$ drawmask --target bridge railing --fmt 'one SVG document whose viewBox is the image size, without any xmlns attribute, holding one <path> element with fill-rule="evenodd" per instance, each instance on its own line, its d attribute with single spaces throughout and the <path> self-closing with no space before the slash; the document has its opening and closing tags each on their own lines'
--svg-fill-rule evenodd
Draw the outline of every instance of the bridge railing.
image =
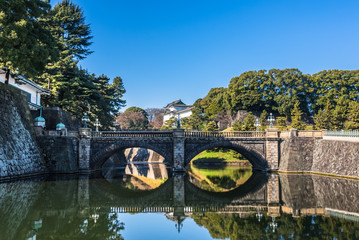
<svg viewBox="0 0 359 240">
<path fill-rule="evenodd" d="M 122 137 L 126 137 L 137 138 L 135 137 L 142 138 L 147 138 L 166 137 L 172 137 L 173 135 L 172 131 L 116 131 L 103 131 L 99 132 L 92 132 L 92 137 L 95 138 L 103 138 Z"/>
<path fill-rule="evenodd" d="M 194 138 L 211 137 L 218 138 L 216 137 L 227 138 L 265 138 L 266 136 L 266 132 L 253 131 L 239 132 L 219 132 L 201 131 L 189 131 L 185 132 L 185 137 L 189 137 L 189 138 L 193 137 Z"/>
<path fill-rule="evenodd" d="M 343 131 L 345 130 L 339 131 L 334 131 L 329 130 L 325 131 L 325 132 L 324 136 L 337 137 L 354 137 L 358 138 L 359 136 L 359 130 L 349 130 Z"/>
</svg>

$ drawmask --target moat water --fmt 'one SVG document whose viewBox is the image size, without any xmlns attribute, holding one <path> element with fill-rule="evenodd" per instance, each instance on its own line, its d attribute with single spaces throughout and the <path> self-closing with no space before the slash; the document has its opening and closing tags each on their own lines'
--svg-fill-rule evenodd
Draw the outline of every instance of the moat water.
<svg viewBox="0 0 359 240">
<path fill-rule="evenodd" d="M 132 164 L 120 169 L 108 169 L 96 175 L 51 176 L 0 184 L 0 240 L 55 239 L 209 239 L 359 239 L 359 181 L 315 175 L 278 175 L 255 172 L 243 167 L 217 167 L 213 168 L 192 166 L 186 174 L 174 174 L 163 164 Z"/>
</svg>

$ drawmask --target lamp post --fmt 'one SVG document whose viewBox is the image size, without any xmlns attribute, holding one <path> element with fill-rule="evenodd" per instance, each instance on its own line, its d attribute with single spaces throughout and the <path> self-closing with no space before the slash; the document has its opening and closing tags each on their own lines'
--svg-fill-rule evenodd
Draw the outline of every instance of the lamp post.
<svg viewBox="0 0 359 240">
<path fill-rule="evenodd" d="M 96 128 L 96 132 L 98 132 L 98 127 L 102 125 L 100 123 L 97 117 L 96 120 L 94 124 L 94 125 Z"/>
<path fill-rule="evenodd" d="M 88 118 L 87 113 L 85 113 L 82 119 L 82 120 L 84 123 L 84 128 L 87 128 L 87 123 L 89 120 L 89 116 Z"/>
<path fill-rule="evenodd" d="M 271 112 L 268 118 L 269 123 L 270 121 L 270 128 L 273 128 L 273 124 L 275 120 L 275 118 L 272 114 Z"/>
<path fill-rule="evenodd" d="M 257 133 L 259 130 L 259 128 L 261 125 L 258 119 L 259 118 L 257 118 L 254 124 L 254 125 L 256 128 Z"/>
<path fill-rule="evenodd" d="M 181 127 L 181 123 L 180 114 L 178 113 L 176 121 L 177 121 L 177 129 L 180 129 Z"/>
<path fill-rule="evenodd" d="M 119 125 L 119 123 L 116 119 L 114 124 L 115 128 L 115 131 L 118 131 Z"/>
</svg>

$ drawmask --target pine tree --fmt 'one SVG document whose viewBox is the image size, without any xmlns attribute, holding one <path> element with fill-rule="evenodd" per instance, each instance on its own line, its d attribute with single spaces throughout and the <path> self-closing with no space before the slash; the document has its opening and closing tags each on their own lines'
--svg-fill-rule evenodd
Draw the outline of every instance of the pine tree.
<svg viewBox="0 0 359 240">
<path fill-rule="evenodd" d="M 348 121 L 346 122 L 345 123 L 345 129 L 350 130 L 355 130 L 359 129 L 359 103 L 355 101 L 351 101 L 349 105 Z"/>
<path fill-rule="evenodd" d="M 217 124 L 213 121 L 212 121 L 208 123 L 205 128 L 205 131 L 218 131 L 218 129 Z"/>
<path fill-rule="evenodd" d="M 251 111 L 246 118 L 244 120 L 244 131 L 255 131 L 256 129 L 256 127 L 254 125 L 255 122 L 253 113 Z"/>
<path fill-rule="evenodd" d="M 34 0 L 30 1 L 26 0 L 2 0 L 0 3 L 0 68 L 4 68 L 6 70 L 5 81 L 6 85 L 8 83 L 10 72 L 15 73 L 19 73 L 19 71 L 29 77 L 33 77 L 42 72 L 49 61 L 57 60 L 58 52 L 55 46 L 56 41 L 48 30 L 46 30 L 44 25 L 39 19 L 48 14 L 50 7 L 47 1 L 39 0 Z"/>
<path fill-rule="evenodd" d="M 233 131 L 243 131 L 243 125 L 242 121 L 238 120 L 236 120 L 232 126 Z"/>
<path fill-rule="evenodd" d="M 287 130 L 287 128 L 286 119 L 288 118 L 284 117 L 277 117 L 277 126 L 279 130 L 284 131 L 282 130 Z"/>
<path fill-rule="evenodd" d="M 327 102 L 324 109 L 320 109 L 316 115 L 315 116 L 314 120 L 316 128 L 317 129 L 328 129 L 328 130 L 332 129 L 332 111 L 331 106 L 329 101 L 327 101 Z"/>
<path fill-rule="evenodd" d="M 266 125 L 267 117 L 268 115 L 266 110 L 263 110 L 263 111 L 260 116 L 260 121 L 261 127 L 260 125 L 260 130 L 263 131 L 266 129 Z"/>
<path fill-rule="evenodd" d="M 302 113 L 299 108 L 299 101 L 297 101 L 294 106 L 294 107 L 291 112 L 291 115 L 292 123 L 291 127 L 299 130 L 303 130 L 305 127 L 305 126 L 302 120 Z"/>
</svg>

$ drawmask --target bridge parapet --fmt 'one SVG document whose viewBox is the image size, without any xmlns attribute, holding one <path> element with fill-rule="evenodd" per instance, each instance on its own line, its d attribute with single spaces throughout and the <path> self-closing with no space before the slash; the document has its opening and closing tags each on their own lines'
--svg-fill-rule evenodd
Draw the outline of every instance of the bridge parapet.
<svg viewBox="0 0 359 240">
<path fill-rule="evenodd" d="M 200 131 L 188 131 L 186 132 L 185 133 L 185 137 L 188 138 L 204 138 L 202 137 L 209 138 L 265 138 L 266 136 L 266 132 L 252 131 L 245 131 L 225 132 L 220 132 Z"/>
<path fill-rule="evenodd" d="M 116 138 L 120 137 L 127 138 L 125 137 L 136 138 L 148 138 L 167 137 L 172 137 L 174 132 L 170 131 L 102 131 L 100 132 L 92 132 L 92 137 L 95 138 Z"/>
</svg>

